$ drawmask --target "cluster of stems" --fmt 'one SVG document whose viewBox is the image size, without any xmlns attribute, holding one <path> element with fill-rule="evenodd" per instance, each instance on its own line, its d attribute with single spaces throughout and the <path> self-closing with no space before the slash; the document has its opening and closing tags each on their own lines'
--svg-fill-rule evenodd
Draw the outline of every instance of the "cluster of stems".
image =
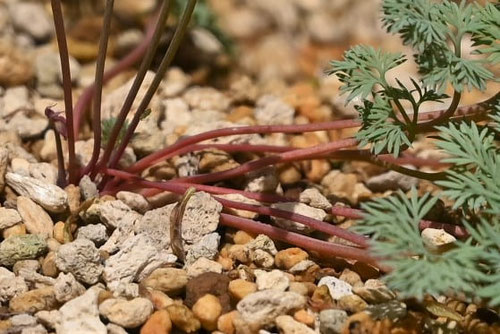
<svg viewBox="0 0 500 334">
<path fill-rule="evenodd" d="M 107 0 L 105 9 L 94 83 L 83 92 L 73 110 L 68 54 L 60 0 L 51 0 L 55 27 L 62 67 L 65 110 L 65 120 L 48 108 L 47 115 L 55 132 L 58 152 L 59 184 L 64 187 L 67 183 L 76 184 L 85 174 L 98 183 L 102 194 L 113 194 L 121 190 L 133 190 L 149 196 L 165 191 L 182 195 L 190 188 L 211 193 L 224 207 L 250 211 L 263 215 L 288 219 L 305 225 L 321 232 L 347 240 L 352 246 L 341 245 L 316 239 L 252 220 L 225 213 L 221 217 L 220 224 L 255 233 L 262 233 L 276 239 L 308 249 L 322 255 L 341 257 L 365 262 L 381 267 L 369 251 L 369 243 L 367 238 L 319 220 L 264 205 L 252 205 L 229 200 L 216 195 L 237 194 L 268 204 L 295 200 L 280 195 L 256 193 L 206 184 L 223 181 L 276 164 L 315 159 L 350 160 L 365 161 L 422 179 L 435 180 L 443 178 L 443 173 L 428 173 L 403 167 L 405 165 L 444 167 L 439 161 L 418 158 L 404 152 L 397 158 L 387 154 L 375 156 L 365 149 L 357 149 L 358 141 L 354 138 L 347 138 L 311 147 L 299 149 L 291 147 L 243 144 L 203 144 L 208 140 L 225 136 L 248 134 L 299 133 L 360 127 L 362 121 L 351 119 L 300 125 L 275 125 L 243 126 L 219 129 L 184 138 L 169 146 L 143 158 L 124 170 L 117 169 L 118 163 L 175 55 L 189 24 L 197 0 L 188 0 L 171 41 L 150 86 L 135 112 L 123 138 L 117 141 L 142 83 L 156 53 L 158 44 L 171 8 L 171 0 L 162 1 L 157 16 L 148 26 L 145 39 L 128 55 L 108 71 L 104 71 L 114 0 Z M 213 147 L 228 152 L 252 152 L 266 156 L 244 163 L 234 169 L 164 181 L 149 181 L 140 177 L 141 172 L 159 162 L 181 155 Z M 142 59 L 136 76 L 116 120 L 103 153 L 101 155 L 101 102 L 103 85 L 117 74 L 137 63 Z M 432 132 L 435 126 L 457 119 L 484 120 L 492 103 L 498 102 L 499 94 L 474 106 L 458 107 L 460 96 L 454 96 L 448 110 L 414 114 L 416 133 Z M 77 166 L 74 147 L 86 112 L 92 103 L 92 125 L 94 144 L 92 156 L 88 164 L 82 167 Z M 419 228 L 433 227 L 442 228 L 459 237 L 467 237 L 467 232 L 462 227 L 438 222 L 422 221 Z M 364 214 L 360 210 L 344 207 L 332 206 L 331 214 L 358 220 Z M 66 136 L 68 149 L 68 161 L 67 174 L 64 166 L 60 134 Z M 64 131 L 55 124 L 64 122 Z"/>
</svg>

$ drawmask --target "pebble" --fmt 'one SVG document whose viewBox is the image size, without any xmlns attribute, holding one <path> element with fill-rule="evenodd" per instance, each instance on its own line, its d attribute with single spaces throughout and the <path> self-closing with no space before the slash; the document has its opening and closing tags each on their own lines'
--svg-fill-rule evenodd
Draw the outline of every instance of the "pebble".
<svg viewBox="0 0 500 334">
<path fill-rule="evenodd" d="M 358 273 L 347 268 L 345 269 L 344 269 L 339 277 L 339 279 L 348 283 L 354 288 L 363 286 L 363 283 L 359 274 Z"/>
<path fill-rule="evenodd" d="M 263 234 L 259 234 L 255 239 L 247 243 L 245 246 L 248 250 L 252 251 L 259 250 L 259 249 L 268 253 L 274 256 L 278 253 L 278 252 L 274 243 L 272 239 L 271 239 L 267 236 Z"/>
<path fill-rule="evenodd" d="M 4 118 L 12 117 L 15 113 L 20 112 L 25 112 L 33 109 L 33 105 L 30 99 L 30 95 L 27 87 L 23 86 L 14 86 L 16 87 L 7 88 L 3 96 L 3 107 L 0 111 L 0 115 Z"/>
<path fill-rule="evenodd" d="M 377 279 L 368 279 L 363 286 L 359 287 L 354 287 L 353 292 L 371 304 L 378 304 L 386 302 L 396 298 L 396 294 L 392 291 L 381 281 Z"/>
<path fill-rule="evenodd" d="M 200 322 L 202 327 L 207 330 L 212 331 L 217 328 L 217 321 L 222 312 L 222 307 L 219 300 L 215 295 L 207 294 L 202 297 L 193 305 L 192 310 L 194 314 Z"/>
<path fill-rule="evenodd" d="M 28 291 L 28 287 L 23 277 L 16 276 L 16 275 L 4 267 L 0 267 L 0 303 L 6 302 L 19 295 Z"/>
<path fill-rule="evenodd" d="M 97 246 L 101 245 L 109 238 L 106 231 L 106 227 L 102 224 L 90 224 L 80 227 L 77 231 L 77 239 L 81 239 L 81 238 L 89 240 L 93 242 Z"/>
<path fill-rule="evenodd" d="M 405 304 L 397 300 L 393 300 L 388 302 L 374 305 L 369 305 L 365 311 L 370 314 L 372 318 L 376 320 L 380 320 L 386 318 L 388 318 L 394 322 L 404 318 L 408 314 L 407 308 Z"/>
<path fill-rule="evenodd" d="M 116 198 L 124 203 L 132 209 L 142 214 L 144 214 L 149 208 L 149 203 L 141 194 L 125 191 L 121 191 L 116 194 Z"/>
<path fill-rule="evenodd" d="M 293 316 L 295 320 L 306 325 L 310 327 L 314 327 L 315 322 L 316 318 L 315 314 L 313 312 L 305 310 L 306 309 L 302 309 L 296 312 L 295 312 Z"/>
<path fill-rule="evenodd" d="M 294 266 L 300 262 L 308 259 L 308 253 L 299 248 L 294 247 L 292 248 L 288 248 L 284 250 L 279 251 L 275 256 L 275 263 L 278 268 L 289 270 Z"/>
<path fill-rule="evenodd" d="M 214 259 L 217 255 L 220 241 L 220 237 L 219 233 L 215 232 L 216 233 L 211 233 L 204 236 L 198 241 L 192 245 L 190 247 L 186 255 L 185 264 L 189 266 L 197 260 L 201 258 Z"/>
<path fill-rule="evenodd" d="M 326 276 L 321 278 L 317 285 L 319 287 L 323 285 L 327 286 L 331 297 L 335 300 L 338 300 L 345 296 L 351 295 L 353 294 L 352 290 L 352 286 L 348 283 L 333 276 Z"/>
<path fill-rule="evenodd" d="M 419 181 L 418 179 L 413 177 L 402 174 L 395 171 L 389 171 L 379 175 L 373 176 L 367 180 L 366 185 L 371 191 L 378 192 L 384 192 L 388 190 L 396 190 L 400 189 L 406 192 L 412 188 L 417 186 Z"/>
<path fill-rule="evenodd" d="M 56 167 L 48 163 L 41 162 L 43 163 L 29 163 L 29 175 L 34 178 L 47 183 L 56 185 L 57 181 L 58 172 Z"/>
<path fill-rule="evenodd" d="M 68 198 L 66 192 L 62 189 L 55 185 L 44 182 L 31 177 L 28 177 L 12 173 L 7 173 L 6 178 L 7 184 L 16 191 L 19 195 L 27 197 L 34 201 L 48 211 L 54 213 L 59 213 L 64 211 L 68 205 Z"/>
<path fill-rule="evenodd" d="M 221 315 L 218 319 L 217 324 L 217 329 L 221 332 L 225 334 L 234 334 L 235 330 L 233 323 L 233 319 L 234 319 L 238 312 L 235 310 Z"/>
<path fill-rule="evenodd" d="M 146 287 L 164 292 L 168 295 L 177 295 L 183 292 L 188 282 L 188 275 L 186 271 L 182 269 L 172 268 L 160 268 L 155 270 L 144 280 L 141 283 Z"/>
<path fill-rule="evenodd" d="M 153 304 L 148 299 L 139 297 L 131 300 L 112 298 L 107 299 L 99 305 L 99 313 L 114 323 L 125 328 L 136 328 L 143 324 L 153 312 Z"/>
<path fill-rule="evenodd" d="M 197 331 L 200 329 L 201 325 L 200 321 L 195 317 L 193 313 L 190 309 L 183 305 L 173 304 L 169 306 L 168 305 L 167 310 L 171 320 L 174 326 L 187 333 L 192 333 Z"/>
<path fill-rule="evenodd" d="M 362 311 L 365 310 L 368 305 L 362 298 L 357 295 L 353 294 L 354 295 L 347 295 L 340 298 L 337 303 L 338 307 L 348 312 L 353 313 L 357 313 Z"/>
<path fill-rule="evenodd" d="M 421 233 L 422 241 L 426 247 L 426 248 L 433 252 L 441 252 L 445 251 L 452 245 L 456 242 L 456 238 L 442 229 L 429 228 L 425 228 Z"/>
<path fill-rule="evenodd" d="M 6 86 L 13 86 L 27 83 L 33 76 L 33 66 L 30 53 L 24 49 L 12 44 L 12 42 L 8 39 L 0 38 L 0 60 L 0 84 Z"/>
<path fill-rule="evenodd" d="M 8 148 L 0 147 L 0 192 L 3 192 L 5 187 L 5 176 L 9 161 L 9 152 Z M 1 215 L 0 215 L 1 218 L 3 216 Z"/>
<path fill-rule="evenodd" d="M 249 295 L 257 291 L 257 284 L 243 279 L 235 279 L 230 282 L 228 288 L 229 292 L 231 296 L 234 300 L 239 301 L 248 295 Z"/>
<path fill-rule="evenodd" d="M 35 68 L 37 80 L 37 90 L 42 96 L 60 100 L 63 96 L 61 65 L 58 52 L 50 50 L 49 52 L 38 52 L 35 61 Z M 80 75 L 80 66 L 77 60 L 70 55 L 69 60 L 71 75 L 71 79 L 73 83 L 77 83 Z"/>
<path fill-rule="evenodd" d="M 19 31 L 26 33 L 37 42 L 45 41 L 53 34 L 53 26 L 50 20 L 49 16 L 42 3 L 30 2 L 14 2 L 10 4 L 9 9 L 13 25 Z"/>
<path fill-rule="evenodd" d="M 17 210 L 0 207 L 0 230 L 1 230 L 5 229 L 22 222 L 22 219 Z"/>
<path fill-rule="evenodd" d="M 288 289 L 290 282 L 289 278 L 283 271 L 275 269 L 276 270 L 269 271 L 259 270 L 255 270 L 254 273 L 256 277 L 256 282 L 258 290 L 264 290 L 271 289 L 275 290 L 284 291 Z"/>
<path fill-rule="evenodd" d="M 272 323 L 277 316 L 286 314 L 290 311 L 303 308 L 306 304 L 307 299 L 302 295 L 292 292 L 284 292 L 277 290 L 263 290 L 248 295 L 237 304 L 237 309 L 241 315 L 242 319 L 249 324 L 261 327 Z"/>
<path fill-rule="evenodd" d="M 149 290 L 148 288 L 149 293 L 149 297 L 148 297 L 152 302 L 154 306 L 155 309 L 158 310 L 164 309 L 168 306 L 174 303 L 174 300 L 164 293 L 160 291 L 156 290 Z"/>
<path fill-rule="evenodd" d="M 315 331 L 304 324 L 295 320 L 294 318 L 288 315 L 282 315 L 277 317 L 275 321 L 276 325 L 280 331 L 280 333 L 287 334 L 312 334 L 316 333 Z"/>
<path fill-rule="evenodd" d="M 17 196 L 17 208 L 22 218 L 28 232 L 32 234 L 40 235 L 46 238 L 52 237 L 53 233 L 54 224 L 51 218 L 44 209 L 29 198 L 22 196 Z"/>
<path fill-rule="evenodd" d="M 273 95 L 264 95 L 257 100 L 256 104 L 256 108 L 254 110 L 254 115 L 258 123 L 262 125 L 276 125 L 280 124 L 285 125 L 292 124 L 295 111 L 291 106 L 286 103 L 281 99 Z"/>
<path fill-rule="evenodd" d="M 101 263 L 100 253 L 92 241 L 85 239 L 77 239 L 74 241 L 60 246 L 56 253 L 56 266 L 61 272 L 71 273 L 79 280 L 87 284 L 94 284 L 98 281 L 100 276 L 103 271 L 103 266 Z"/>
<path fill-rule="evenodd" d="M 122 327 L 112 323 L 108 323 L 106 326 L 107 332 L 107 334 L 128 334 L 128 332 Z"/>
<path fill-rule="evenodd" d="M 197 192 L 192 195 L 187 204 L 185 210 L 182 220 L 182 237 L 185 242 L 190 243 L 194 243 L 198 241 L 206 235 L 216 231 L 218 225 L 220 213 L 222 210 L 222 205 L 209 194 L 205 192 Z"/>
<path fill-rule="evenodd" d="M 81 179 L 79 183 L 79 187 L 83 200 L 87 200 L 89 199 L 98 197 L 98 193 L 97 186 L 90 178 L 88 175 L 84 175 Z"/>
<path fill-rule="evenodd" d="M 169 334 L 172 328 L 172 323 L 169 314 L 167 310 L 162 309 L 153 313 L 142 327 L 140 333 L 141 334 Z"/>
<path fill-rule="evenodd" d="M 301 192 L 299 196 L 299 201 L 310 206 L 314 208 L 325 210 L 329 211 L 332 207 L 332 205 L 328 199 L 316 188 L 308 188 Z"/>
<path fill-rule="evenodd" d="M 222 265 L 215 261 L 210 260 L 204 257 L 201 257 L 193 263 L 186 268 L 188 277 L 191 278 L 195 277 L 201 274 L 208 272 L 212 272 L 216 273 L 221 274 L 223 269 Z"/>
<path fill-rule="evenodd" d="M 56 322 L 56 333 L 63 333 L 86 334 L 88 333 L 105 334 L 107 333 L 106 327 L 101 321 L 99 315 L 98 303 L 99 289 L 94 288 L 90 288 L 82 295 L 73 299 L 64 304 L 59 310 L 60 316 L 59 314 L 60 320 Z M 54 317 L 52 315 L 46 314 L 50 318 Z"/>
<path fill-rule="evenodd" d="M 254 237 L 250 234 L 248 232 L 239 230 L 239 231 L 236 232 L 233 237 L 233 240 L 235 244 L 241 244 L 243 245 L 248 243 L 254 240 Z"/>
<path fill-rule="evenodd" d="M 29 259 L 34 259 L 43 254 L 47 251 L 47 243 L 43 237 L 36 235 L 13 235 L 3 240 L 0 244 L 0 265 L 7 266 L 13 266 L 17 261 Z"/>
<path fill-rule="evenodd" d="M 183 94 L 183 98 L 192 109 L 207 111 L 208 110 L 225 111 L 229 108 L 230 100 L 224 94 L 215 89 L 211 87 L 200 87 L 196 86 L 190 88 Z"/>
<path fill-rule="evenodd" d="M 63 303 L 67 302 L 81 295 L 86 291 L 85 287 L 76 280 L 74 276 L 70 273 L 68 274 L 60 273 L 55 282 L 54 287 L 55 297 L 58 302 Z"/>
<path fill-rule="evenodd" d="M 324 210 L 315 208 L 311 206 L 307 205 L 303 203 L 293 202 L 280 202 L 271 205 L 272 208 L 278 209 L 290 212 L 322 221 L 326 218 L 326 214 Z M 310 227 L 305 225 L 288 219 L 272 217 L 276 224 L 281 227 L 285 229 L 294 231 L 302 233 L 310 233 L 314 230 Z"/>
<path fill-rule="evenodd" d="M 348 316 L 346 311 L 334 309 L 327 309 L 329 310 L 324 310 L 319 313 L 320 327 L 320 332 L 323 334 L 338 334 L 342 333 L 344 327 L 347 322 Z"/>
<path fill-rule="evenodd" d="M 12 298 L 9 302 L 9 307 L 11 311 L 23 313 L 23 312 L 30 313 L 34 313 L 43 310 L 49 310 L 55 308 L 57 305 L 57 301 L 55 297 L 55 293 L 54 288 L 49 286 L 28 291 L 20 294 Z"/>
<path fill-rule="evenodd" d="M 169 98 L 177 96 L 181 94 L 188 86 L 190 84 L 191 78 L 188 74 L 184 73 L 179 67 L 171 67 L 167 72 L 165 76 L 164 83 L 164 95 Z"/>
<path fill-rule="evenodd" d="M 251 252 L 250 253 L 250 260 L 255 264 L 260 267 L 265 268 L 272 268 L 274 265 L 275 261 L 273 256 L 269 253 L 261 249 L 257 249 Z"/>
</svg>

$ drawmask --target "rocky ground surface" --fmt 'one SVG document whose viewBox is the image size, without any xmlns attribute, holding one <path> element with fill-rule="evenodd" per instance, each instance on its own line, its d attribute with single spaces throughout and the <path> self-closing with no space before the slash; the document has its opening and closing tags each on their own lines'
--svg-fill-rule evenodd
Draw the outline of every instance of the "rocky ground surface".
<svg viewBox="0 0 500 334">
<path fill-rule="evenodd" d="M 385 286 L 377 269 L 359 262 L 321 258 L 302 249 L 276 242 L 265 235 L 255 235 L 218 226 L 223 206 L 207 193 L 197 192 L 189 199 L 182 223 L 184 248 L 187 252 L 185 263 L 180 265 L 170 246 L 170 217 L 178 197 L 163 193 L 147 199 L 138 193 L 122 191 L 113 196 L 104 195 L 83 206 L 98 195 L 95 185 L 87 177 L 77 186 L 57 187 L 55 138 L 44 115 L 45 107 L 54 105 L 61 110 L 63 96 L 58 56 L 48 2 L 0 0 L 0 333 L 42 334 L 47 333 L 187 333 L 202 332 L 222 334 L 269 333 L 412 333 L 458 327 L 486 334 L 492 327 L 485 323 L 477 306 L 442 297 L 427 302 L 441 305 L 441 313 L 414 301 L 399 301 L 396 293 Z M 233 125 L 268 124 L 299 124 L 357 117 L 354 111 L 338 93 L 339 81 L 323 74 L 329 60 L 339 57 L 349 45 L 363 42 L 394 50 L 401 48 L 397 39 L 388 38 L 378 24 L 378 1 L 277 0 L 209 0 L 223 30 L 234 42 L 235 56 L 226 55 L 219 41 L 204 29 L 193 29 L 151 104 L 152 113 L 141 125 L 121 165 L 126 167 L 141 157 L 175 142 L 179 137 Z M 243 190 L 282 193 L 298 200 L 281 208 L 348 228 L 355 222 L 330 215 L 326 212 L 334 202 L 358 208 L 360 202 L 416 186 L 422 191 L 437 191 L 432 184 L 363 163 L 317 160 L 283 165 L 246 176 L 235 184 Z M 101 19 L 91 2 L 70 2 L 66 9 L 75 98 L 92 81 Z M 154 7 L 154 1 L 118 0 L 108 63 L 113 64 L 143 39 L 143 22 Z M 228 169 L 238 165 L 238 156 L 207 149 L 170 160 L 145 171 L 144 176 L 155 180 Z M 352 135 L 356 129 L 291 135 L 249 135 L 224 138 L 220 143 L 257 143 L 306 147 Z M 116 117 L 135 73 L 134 69 L 117 75 L 104 89 L 102 118 Z M 78 164 L 85 165 L 90 159 L 93 142 L 88 127 L 76 145 Z M 453 240 L 451 235 L 429 228 L 423 237 L 436 247 Z M 422 157 L 439 156 L 424 141 L 413 148 L 415 154 Z M 278 225 L 298 229 L 322 239 L 326 237 L 285 220 L 275 220 Z M 64 227 L 66 219 L 76 219 L 78 225 L 71 233 L 75 240 L 68 240 Z M 271 220 L 246 211 L 232 211 L 245 218 Z M 150 71 L 138 96 L 143 96 L 154 75 Z M 401 71 L 406 74 L 415 70 L 410 65 Z M 245 200 L 237 195 L 226 195 L 235 200 Z"/>
</svg>

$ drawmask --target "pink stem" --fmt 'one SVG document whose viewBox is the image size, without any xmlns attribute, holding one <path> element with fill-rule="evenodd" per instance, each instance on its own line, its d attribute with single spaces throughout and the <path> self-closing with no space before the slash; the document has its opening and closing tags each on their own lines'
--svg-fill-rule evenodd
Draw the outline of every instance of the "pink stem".
<svg viewBox="0 0 500 334">
<path fill-rule="evenodd" d="M 151 20 L 147 27 L 146 34 L 141 43 L 115 65 L 104 73 L 102 82 L 104 84 L 120 73 L 129 68 L 139 61 L 145 53 L 153 36 L 155 25 L 155 20 Z M 88 108 L 95 92 L 96 86 L 94 82 L 84 90 L 80 96 L 75 106 L 74 113 L 75 111 L 74 120 L 74 132 L 75 140 L 78 140 L 78 134 L 84 115 Z"/>
<path fill-rule="evenodd" d="M 333 256 L 360 261 L 366 263 L 382 268 L 376 259 L 370 255 L 367 250 L 336 244 L 312 238 L 269 225 L 228 214 L 222 213 L 220 217 L 221 224 L 227 226 L 242 230 L 256 234 L 264 234 L 276 240 L 292 244 L 305 249 L 316 252 L 324 256 Z M 384 266 L 384 270 L 389 269 Z"/>
</svg>

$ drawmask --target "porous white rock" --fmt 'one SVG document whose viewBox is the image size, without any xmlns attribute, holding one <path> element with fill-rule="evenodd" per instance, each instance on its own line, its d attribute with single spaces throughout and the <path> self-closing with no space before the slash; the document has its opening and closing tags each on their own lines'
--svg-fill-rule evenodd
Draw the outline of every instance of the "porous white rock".
<svg viewBox="0 0 500 334">
<path fill-rule="evenodd" d="M 348 315 L 346 311 L 337 309 L 328 309 L 320 312 L 319 316 L 320 324 L 320 332 L 327 334 L 335 334 L 342 333 L 344 327 L 348 319 Z"/>
<path fill-rule="evenodd" d="M 18 212 L 14 209 L 4 208 L 5 207 L 0 207 L 0 230 L 2 230 L 22 222 L 22 219 Z"/>
<path fill-rule="evenodd" d="M 190 246 L 187 252 L 185 261 L 187 266 L 191 264 L 200 258 L 206 258 L 211 259 L 215 258 L 218 253 L 218 249 L 220 241 L 220 235 L 217 233 L 211 233 L 204 236 L 197 242 L 193 245 Z"/>
<path fill-rule="evenodd" d="M 6 302 L 10 300 L 14 297 L 18 295 L 28 291 L 28 287 L 23 277 L 19 277 L 4 267 L 0 267 L 0 304 Z"/>
<path fill-rule="evenodd" d="M 293 202 L 280 202 L 271 205 L 271 207 L 282 210 L 291 212 L 312 218 L 321 221 L 325 220 L 326 214 L 324 210 L 323 210 L 312 207 L 303 203 Z M 309 233 L 313 231 L 311 227 L 287 219 L 274 217 L 273 218 L 277 225 L 286 229 L 289 230 L 305 233 Z"/>
<path fill-rule="evenodd" d="M 211 110 L 224 111 L 228 108 L 231 100 L 222 93 L 215 89 L 211 87 L 200 87 L 196 86 L 190 88 L 184 93 L 183 98 L 188 104 L 192 109 L 207 110 Z"/>
<path fill-rule="evenodd" d="M 186 268 L 188 277 L 191 278 L 195 277 L 201 274 L 208 272 L 213 272 L 221 274 L 223 269 L 222 265 L 215 261 L 202 257 L 201 257 L 194 262 Z"/>
<path fill-rule="evenodd" d="M 254 111 L 254 115 L 258 123 L 262 125 L 267 125 L 292 124 L 295 111 L 293 107 L 286 103 L 278 97 L 273 95 L 264 95 L 257 100 L 256 107 Z"/>
<path fill-rule="evenodd" d="M 248 295 L 241 300 L 237 305 L 237 309 L 241 315 L 245 322 L 260 327 L 270 324 L 275 320 L 277 316 L 286 314 L 291 311 L 302 308 L 306 305 L 307 299 L 303 296 L 294 292 L 285 292 L 277 290 L 263 290 Z"/>
<path fill-rule="evenodd" d="M 19 195 L 27 197 L 43 207 L 45 209 L 50 212 L 59 213 L 65 211 L 68 205 L 68 198 L 66 192 L 62 189 L 55 185 L 44 182 L 31 177 L 28 177 L 12 173 L 6 173 L 6 181 L 8 185 L 16 191 Z"/>
<path fill-rule="evenodd" d="M 43 41 L 49 38 L 52 34 L 53 28 L 48 15 L 42 3 L 32 2 L 11 2 L 9 8 L 13 25 L 18 30 L 28 34 L 30 36 L 37 41 Z"/>
<path fill-rule="evenodd" d="M 36 313 L 35 314 L 36 319 L 37 318 L 38 322 L 42 324 L 46 327 L 51 329 L 55 329 L 58 324 L 60 323 L 61 319 L 61 314 L 59 310 L 53 310 L 49 311 L 45 310 L 43 310 Z"/>
<path fill-rule="evenodd" d="M 78 229 L 77 234 L 77 239 L 82 238 L 90 240 L 96 244 L 96 246 L 98 246 L 102 244 L 107 240 L 108 236 L 107 237 L 106 227 L 102 224 L 88 224 L 90 225 L 83 226 Z"/>
<path fill-rule="evenodd" d="M 379 175 L 374 176 L 367 180 L 366 185 L 369 189 L 375 192 L 383 192 L 389 190 L 396 190 L 401 189 L 404 191 L 410 190 L 412 186 L 417 186 L 419 181 L 417 178 L 409 176 L 399 173 L 395 171 L 389 171 Z"/>
<path fill-rule="evenodd" d="M 99 316 L 98 303 L 99 289 L 91 288 L 82 295 L 69 301 L 59 309 L 60 315 L 60 319 L 56 326 L 56 332 L 59 333 L 86 334 L 90 333 L 99 334 L 107 334 L 106 326 L 102 323 Z"/>
<path fill-rule="evenodd" d="M 455 242 L 456 238 L 442 229 L 429 228 L 425 228 L 421 233 L 422 240 L 425 246 L 430 250 L 435 252 L 444 251 L 449 246 Z"/>
<path fill-rule="evenodd" d="M 330 295 L 334 300 L 338 300 L 345 296 L 353 295 L 352 286 L 348 283 L 333 276 L 326 276 L 321 278 L 317 285 L 319 287 L 323 285 L 326 285 L 329 291 Z"/>
<path fill-rule="evenodd" d="M 209 194 L 205 192 L 197 192 L 192 195 L 187 203 L 182 220 L 182 239 L 188 243 L 195 243 L 201 240 L 206 235 L 213 232 L 217 229 L 219 221 L 220 213 L 222 210 L 222 205 Z"/>
<path fill-rule="evenodd" d="M 253 205 L 262 205 L 259 201 L 252 199 L 246 197 L 240 194 L 230 194 L 218 195 L 218 197 L 229 200 L 241 203 Z M 231 208 L 224 208 L 227 212 L 244 218 L 253 219 L 257 217 L 259 213 L 249 211 Z"/>
<path fill-rule="evenodd" d="M 116 198 L 124 203 L 129 207 L 134 210 L 142 214 L 146 212 L 149 208 L 149 203 L 141 194 L 125 191 L 121 191 L 117 193 Z"/>
<path fill-rule="evenodd" d="M 85 287 L 76 280 L 72 273 L 64 274 L 66 273 L 59 273 L 59 275 L 55 281 L 54 286 L 55 297 L 58 302 L 64 303 L 81 295 L 86 291 Z"/>
<path fill-rule="evenodd" d="M 301 192 L 299 196 L 299 201 L 312 207 L 325 210 L 329 210 L 332 208 L 332 204 L 328 200 L 317 188 L 308 188 Z"/>
<path fill-rule="evenodd" d="M 55 262 L 58 269 L 63 272 L 68 273 L 72 273 L 78 280 L 88 284 L 95 284 L 98 280 L 103 270 L 103 265 L 101 264 L 101 260 L 99 252 L 92 241 L 82 238 L 60 246 L 56 253 L 56 258 Z"/>
<path fill-rule="evenodd" d="M 28 232 L 32 234 L 38 234 L 43 236 L 47 238 L 52 237 L 54 224 L 51 218 L 48 214 L 44 209 L 29 198 L 24 196 L 17 196 L 17 208 L 20 214 Z"/>
<path fill-rule="evenodd" d="M 272 239 L 271 239 L 267 236 L 263 234 L 259 234 L 255 239 L 245 244 L 245 248 L 246 248 L 251 251 L 260 250 L 262 250 L 274 256 L 278 252 L 274 243 Z"/>
<path fill-rule="evenodd" d="M 270 289 L 275 290 L 284 291 L 288 289 L 290 282 L 289 278 L 283 271 L 275 269 L 271 271 L 267 271 L 258 269 L 253 271 L 256 278 L 256 283 L 259 290 L 266 290 Z"/>
<path fill-rule="evenodd" d="M 54 165 L 47 163 L 44 162 L 40 163 L 33 163 L 29 164 L 29 175 L 34 178 L 47 183 L 56 185 L 57 180 L 58 172 L 56 167 Z"/>
<path fill-rule="evenodd" d="M 134 328 L 143 324 L 153 312 L 153 304 L 148 299 L 139 297 L 131 300 L 120 299 L 116 298 L 110 298 L 102 302 L 99 306 L 99 313 L 112 322 L 125 328 Z"/>
</svg>

